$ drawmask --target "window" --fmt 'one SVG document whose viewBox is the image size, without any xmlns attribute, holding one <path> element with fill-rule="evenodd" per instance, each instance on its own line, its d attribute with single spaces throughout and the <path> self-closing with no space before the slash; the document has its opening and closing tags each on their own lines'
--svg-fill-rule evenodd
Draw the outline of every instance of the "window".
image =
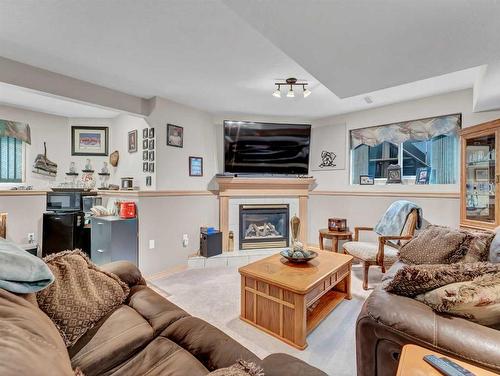
<svg viewBox="0 0 500 376">
<path fill-rule="evenodd" d="M 359 175 L 368 175 L 376 179 L 386 179 L 388 166 L 394 164 L 400 164 L 403 178 L 414 180 L 419 168 L 431 168 L 429 184 L 456 184 L 458 180 L 458 151 L 459 141 L 458 134 L 461 118 L 460 114 L 456 114 L 387 125 L 351 130 L 351 184 L 359 184 Z"/>
<path fill-rule="evenodd" d="M 23 170 L 23 141 L 17 139 L 12 137 L 0 137 L 0 183 L 18 182 L 22 182 Z"/>
</svg>

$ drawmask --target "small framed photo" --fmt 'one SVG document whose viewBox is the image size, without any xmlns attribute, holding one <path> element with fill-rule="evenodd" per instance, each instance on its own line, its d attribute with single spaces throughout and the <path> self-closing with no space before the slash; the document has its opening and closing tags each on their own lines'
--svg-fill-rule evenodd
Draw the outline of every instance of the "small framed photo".
<svg viewBox="0 0 500 376">
<path fill-rule="evenodd" d="M 144 151 L 143 152 L 143 161 L 148 161 L 149 159 L 149 154 L 147 150 L 146 150 Z"/>
<path fill-rule="evenodd" d="M 128 132 L 128 152 L 130 153 L 137 152 L 137 137 L 138 133 L 137 130 L 133 130 L 133 131 Z"/>
<path fill-rule="evenodd" d="M 360 175 L 359 180 L 359 184 L 362 185 L 374 185 L 374 179 L 372 176 L 366 175 Z"/>
<path fill-rule="evenodd" d="M 149 144 L 147 139 L 144 139 L 143 142 L 143 150 L 147 150 L 148 148 L 148 146 Z"/>
<path fill-rule="evenodd" d="M 153 151 L 149 151 L 149 161 L 154 161 L 155 156 L 155 152 Z"/>
<path fill-rule="evenodd" d="M 167 124 L 167 145 L 170 146 L 182 148 L 183 146 L 183 127 L 178 126 L 171 124 Z"/>
<path fill-rule="evenodd" d="M 155 146 L 155 141 L 154 139 L 150 139 L 149 142 L 149 150 L 154 150 Z"/>
<path fill-rule="evenodd" d="M 423 167 L 421 168 L 417 168 L 416 173 L 416 177 L 415 184 L 429 184 L 431 172 L 431 168 L 429 167 Z"/>
<path fill-rule="evenodd" d="M 149 130 L 148 128 L 143 128 L 142 132 L 143 138 L 144 139 L 148 138 Z"/>
<path fill-rule="evenodd" d="M 489 169 L 487 168 L 476 168 L 474 172 L 476 182 L 477 181 L 479 181 L 486 182 L 490 180 Z"/>
<path fill-rule="evenodd" d="M 149 170 L 149 163 L 147 162 L 143 162 L 143 172 L 148 172 Z"/>
<path fill-rule="evenodd" d="M 76 126 L 71 126 L 71 155 L 80 156 L 108 156 L 108 127 L 102 127 L 94 126 L 90 127 Z"/>
<path fill-rule="evenodd" d="M 387 179 L 386 183 L 389 184 L 401 184 L 402 182 L 401 167 L 397 164 L 395 165 L 389 165 L 387 169 Z"/>
<path fill-rule="evenodd" d="M 155 129 L 153 128 L 149 128 L 149 138 L 154 138 L 155 136 Z"/>
<path fill-rule="evenodd" d="M 189 176 L 203 176 L 203 158 L 201 157 L 196 157 L 190 156 L 189 159 Z"/>
<path fill-rule="evenodd" d="M 149 172 L 152 173 L 154 172 L 154 163 L 149 163 Z"/>
<path fill-rule="evenodd" d="M 151 186 L 152 184 L 152 178 L 151 176 L 147 176 L 146 179 L 146 186 Z"/>
</svg>

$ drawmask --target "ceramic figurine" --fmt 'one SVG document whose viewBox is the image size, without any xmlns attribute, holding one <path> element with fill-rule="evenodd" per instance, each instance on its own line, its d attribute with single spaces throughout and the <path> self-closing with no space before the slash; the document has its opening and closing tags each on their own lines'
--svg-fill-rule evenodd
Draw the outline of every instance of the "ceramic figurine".
<svg viewBox="0 0 500 376">
<path fill-rule="evenodd" d="M 90 159 L 86 159 L 85 170 L 92 170 L 92 167 Z"/>
<path fill-rule="evenodd" d="M 101 173 L 105 174 L 109 173 L 108 164 L 105 160 L 103 163 L 103 166 L 101 170 Z"/>
</svg>

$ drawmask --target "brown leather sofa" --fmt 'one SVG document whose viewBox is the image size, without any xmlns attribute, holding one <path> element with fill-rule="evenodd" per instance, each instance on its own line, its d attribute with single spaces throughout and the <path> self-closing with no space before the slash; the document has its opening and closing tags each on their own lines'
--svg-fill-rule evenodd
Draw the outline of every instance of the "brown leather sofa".
<svg viewBox="0 0 500 376">
<path fill-rule="evenodd" d="M 366 301 L 357 320 L 356 333 L 356 339 L 357 347 L 356 351 L 358 376 L 392 376 L 396 374 L 399 357 L 402 347 L 407 344 L 416 344 L 465 361 L 490 370 L 500 374 L 500 331 L 474 323 L 465 319 L 435 313 L 430 307 L 413 299 L 395 295 L 385 292 L 379 285 L 372 293 Z M 403 264 L 397 262 L 388 272 L 384 280 L 391 278 L 394 274 Z"/>
<path fill-rule="evenodd" d="M 87 376 L 99 375 L 202 376 L 213 370 L 229 366 L 241 359 L 258 363 L 264 370 L 266 376 L 295 375 L 324 376 L 323 372 L 293 357 L 283 354 L 273 354 L 262 360 L 221 331 L 201 319 L 193 317 L 146 286 L 139 270 L 130 263 L 116 262 L 102 267 L 118 276 L 132 288 L 128 301 L 109 314 L 83 336 L 73 347 L 67 348 L 53 323 L 36 305 L 35 295 L 20 296 L 0 289 L 0 376 L 34 375 L 43 376 L 74 375 L 73 369 L 78 367 Z"/>
</svg>

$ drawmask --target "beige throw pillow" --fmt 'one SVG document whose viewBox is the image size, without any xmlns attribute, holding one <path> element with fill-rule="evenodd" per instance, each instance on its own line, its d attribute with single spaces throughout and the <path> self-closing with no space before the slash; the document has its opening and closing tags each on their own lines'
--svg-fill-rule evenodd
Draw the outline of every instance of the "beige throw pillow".
<svg viewBox="0 0 500 376">
<path fill-rule="evenodd" d="M 99 320 L 125 301 L 129 293 L 129 287 L 115 275 L 101 270 L 87 258 L 85 254 L 77 250 L 75 251 L 67 251 L 48 256 L 44 259 L 55 277 L 55 281 L 47 288 L 37 293 L 37 301 L 40 309 L 48 315 L 57 327 L 64 340 L 67 347 L 72 346 L 84 333 L 95 325 Z"/>
<path fill-rule="evenodd" d="M 467 282 L 461 282 L 450 284 L 417 296 L 416 299 L 428 305 L 436 311 L 466 318 L 479 324 L 487 326 L 495 326 L 500 324 L 500 272 L 493 274 L 487 274 Z"/>
<path fill-rule="evenodd" d="M 407 264 L 448 264 L 455 258 L 457 253 L 460 252 L 460 247 L 467 237 L 466 233 L 462 231 L 452 229 L 448 227 L 435 225 L 429 225 L 406 244 L 401 247 L 400 252 L 400 259 Z"/>
</svg>

